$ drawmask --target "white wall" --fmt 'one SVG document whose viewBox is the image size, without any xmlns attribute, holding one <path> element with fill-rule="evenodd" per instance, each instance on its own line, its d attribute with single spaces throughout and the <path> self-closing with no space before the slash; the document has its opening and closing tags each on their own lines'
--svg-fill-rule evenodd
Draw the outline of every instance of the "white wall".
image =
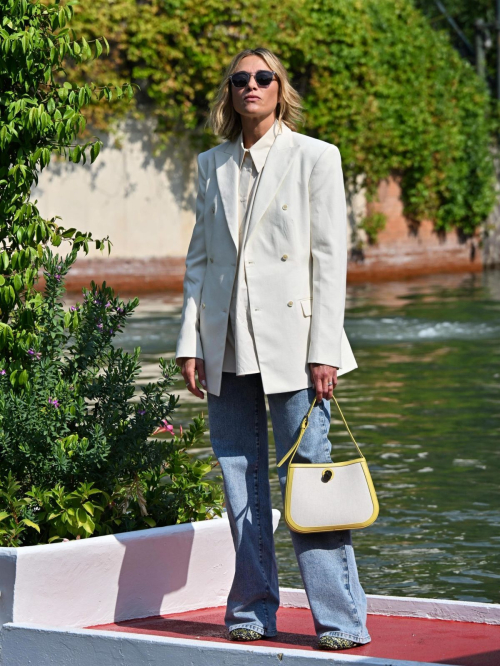
<svg viewBox="0 0 500 666">
<path fill-rule="evenodd" d="M 97 239 L 109 235 L 113 244 L 112 257 L 164 257 L 185 255 L 194 223 L 194 210 L 197 181 L 196 156 L 187 146 L 177 142 L 157 157 L 153 156 L 152 122 L 128 121 L 122 125 L 117 137 L 95 133 L 106 143 L 94 164 L 76 164 L 55 158 L 40 176 L 38 186 L 32 191 L 43 217 L 61 216 L 59 223 L 67 228 L 72 227 L 92 232 Z M 115 147 L 115 143 L 121 143 L 122 147 Z"/>
</svg>

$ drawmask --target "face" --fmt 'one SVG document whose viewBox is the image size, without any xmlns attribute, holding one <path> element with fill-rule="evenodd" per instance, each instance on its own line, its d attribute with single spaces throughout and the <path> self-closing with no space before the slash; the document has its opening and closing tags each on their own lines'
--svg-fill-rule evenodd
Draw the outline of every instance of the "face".
<svg viewBox="0 0 500 666">
<path fill-rule="evenodd" d="M 275 110 L 279 100 L 279 86 L 276 76 L 267 88 L 262 88 L 257 85 L 254 76 L 252 76 L 247 85 L 242 88 L 236 88 L 231 84 L 231 91 L 234 110 L 243 116 L 258 118 L 256 117 L 266 117 L 270 115 L 275 115 Z M 260 70 L 273 71 L 260 56 L 251 55 L 242 59 L 235 71 L 245 71 L 250 74 L 254 75 Z"/>
</svg>

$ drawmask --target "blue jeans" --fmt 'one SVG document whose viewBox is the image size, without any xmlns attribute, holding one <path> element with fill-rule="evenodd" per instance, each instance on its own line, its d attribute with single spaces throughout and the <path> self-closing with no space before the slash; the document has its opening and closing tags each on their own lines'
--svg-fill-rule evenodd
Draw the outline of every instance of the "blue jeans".
<svg viewBox="0 0 500 666">
<path fill-rule="evenodd" d="M 220 397 L 207 392 L 210 437 L 213 449 L 222 469 L 227 511 L 236 553 L 235 576 L 228 596 L 225 623 L 229 630 L 245 626 L 268 636 L 276 636 L 276 614 L 279 604 L 279 590 L 273 533 L 269 472 L 267 411 L 260 373 L 241 376 L 223 371 Z M 350 530 L 302 534 L 290 531 L 300 571 L 312 613 L 317 634 L 342 637 L 361 643 L 368 643 L 371 639 L 366 627 L 367 606 L 365 593 L 359 581 Z M 285 454 L 296 440 L 300 425 L 315 395 L 315 389 L 311 387 L 299 390 L 267 395 L 278 460 Z M 330 402 L 324 400 L 313 409 L 295 460 L 318 463 L 331 461 L 331 446 L 327 436 L 330 422 Z M 287 463 L 278 469 L 282 496 L 286 485 Z"/>
</svg>

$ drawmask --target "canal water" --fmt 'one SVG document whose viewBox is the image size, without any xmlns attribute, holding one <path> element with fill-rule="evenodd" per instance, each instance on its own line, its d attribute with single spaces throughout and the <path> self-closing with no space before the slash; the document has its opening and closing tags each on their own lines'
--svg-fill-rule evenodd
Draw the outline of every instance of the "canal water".
<svg viewBox="0 0 500 666">
<path fill-rule="evenodd" d="M 500 271 L 481 274 L 444 275 L 390 282 L 348 286 L 345 327 L 360 368 L 339 378 L 336 395 L 353 432 L 368 461 L 380 503 L 380 518 L 369 528 L 352 532 L 361 581 L 367 593 L 456 599 L 500 603 Z M 157 356 L 173 356 L 179 325 L 182 296 L 177 294 L 144 298 L 119 342 L 128 349 L 141 345 L 144 367 L 140 380 L 146 382 L 157 376 Z M 275 536 L 281 586 L 303 587 L 287 529 L 282 519 Z M 181 397 L 173 424 L 186 426 L 194 414 L 207 413 L 206 403 L 188 394 L 181 377 L 173 391 Z M 332 401 L 331 443 L 333 461 L 353 456 L 352 445 Z M 274 454 L 272 450 L 270 476 L 274 506 L 281 508 Z M 205 446 L 194 453 L 202 458 L 211 454 L 208 431 Z M 274 445 L 269 422 L 270 443 Z"/>
</svg>

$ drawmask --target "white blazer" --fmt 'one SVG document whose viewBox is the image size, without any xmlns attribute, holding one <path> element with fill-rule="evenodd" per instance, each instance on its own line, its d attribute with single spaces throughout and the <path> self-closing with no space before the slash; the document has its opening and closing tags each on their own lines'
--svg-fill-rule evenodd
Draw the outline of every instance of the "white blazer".
<svg viewBox="0 0 500 666">
<path fill-rule="evenodd" d="M 244 249 L 245 266 L 253 330 L 263 385 L 265 394 L 297 390 L 312 385 L 308 363 L 314 362 L 339 367 L 338 376 L 355 369 L 357 365 L 343 327 L 345 306 L 347 255 L 347 226 L 346 205 L 340 153 L 335 145 L 294 132 L 283 123 L 269 152 L 255 197 Z M 196 222 L 187 253 L 182 316 L 175 357 L 198 357 L 204 359 L 208 392 L 219 396 L 231 296 L 236 273 L 238 238 L 238 141 L 227 141 L 198 155 L 199 184 L 196 205 Z"/>
</svg>

